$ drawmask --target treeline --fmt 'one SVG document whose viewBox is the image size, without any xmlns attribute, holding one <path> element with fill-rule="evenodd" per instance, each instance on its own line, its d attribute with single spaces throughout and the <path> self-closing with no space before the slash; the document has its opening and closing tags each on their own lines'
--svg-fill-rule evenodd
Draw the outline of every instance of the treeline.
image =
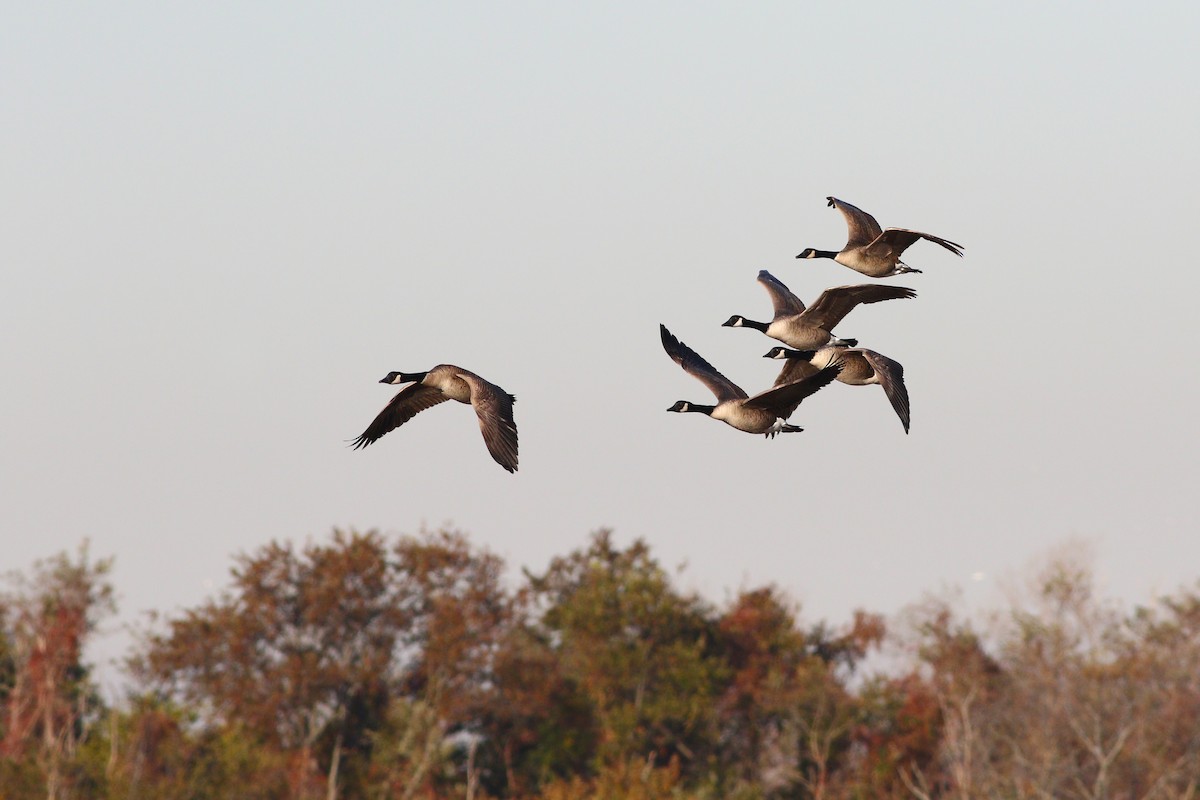
<svg viewBox="0 0 1200 800">
<path fill-rule="evenodd" d="M 843 628 L 801 624 L 790 601 L 772 586 L 745 590 L 721 608 L 678 588 L 641 540 L 621 549 L 602 531 L 584 547 L 514 581 L 499 558 L 451 531 L 398 538 L 338 531 L 325 543 L 275 543 L 236 558 L 230 588 L 202 605 L 149 626 L 129 654 L 130 695 L 111 707 L 102 701 L 81 651 L 114 609 L 110 562 L 63 554 L 11 579 L 0 605 L 0 799 L 125 798 L 523 798 L 552 800 L 698 798 L 1193 798 L 1200 780 L 1200 593 L 1188 590 L 1125 614 L 1093 596 L 1090 572 L 1068 559 L 1055 560 L 1034 578 L 1031 598 L 997 613 L 985 633 L 946 602 L 928 601 L 889 633 L 881 616 L 860 612 Z M 864 660 L 887 642 L 889 668 L 868 670 Z"/>
</svg>

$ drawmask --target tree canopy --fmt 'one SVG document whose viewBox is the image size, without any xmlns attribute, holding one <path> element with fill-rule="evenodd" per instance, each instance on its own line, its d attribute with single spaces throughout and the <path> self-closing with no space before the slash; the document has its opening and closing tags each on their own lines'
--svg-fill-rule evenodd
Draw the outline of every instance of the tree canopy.
<svg viewBox="0 0 1200 800">
<path fill-rule="evenodd" d="M 92 561 L 87 551 L 57 556 L 11 577 L 0 599 L 0 798 L 508 798 L 568 800 L 615 798 L 1180 798 L 1193 796 L 1200 777 L 1200 591 L 1191 588 L 1128 613 L 1096 597 L 1090 571 L 1078 558 L 1055 558 L 1033 577 L 1026 597 L 982 622 L 962 616 L 951 599 L 928 599 L 888 627 L 881 616 L 860 610 L 843 626 L 802 622 L 799 608 L 775 586 L 747 587 L 720 606 L 682 589 L 641 539 L 623 547 L 605 530 L 537 572 L 508 575 L 502 560 L 457 531 L 443 530 L 409 537 L 337 530 L 322 542 L 274 542 L 235 557 L 228 587 L 204 603 L 148 625 L 129 656 L 130 694 L 110 707 L 101 702 L 83 653 L 98 624 L 115 611 L 111 560 Z M 887 645 L 889 668 L 868 669 L 870 656 Z"/>
</svg>

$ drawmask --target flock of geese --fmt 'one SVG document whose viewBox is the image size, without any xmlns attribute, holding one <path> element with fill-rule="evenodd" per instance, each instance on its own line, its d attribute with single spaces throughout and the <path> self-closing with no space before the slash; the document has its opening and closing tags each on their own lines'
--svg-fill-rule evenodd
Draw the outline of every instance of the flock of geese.
<svg viewBox="0 0 1200 800">
<path fill-rule="evenodd" d="M 880 384 L 907 433 L 910 426 L 910 408 L 901 365 L 891 358 L 834 335 L 833 329 L 855 306 L 917 296 L 911 288 L 881 284 L 860 284 L 826 289 L 809 307 L 765 269 L 757 277 L 770 296 L 774 313 L 771 322 L 758 322 L 737 314 L 722 325 L 756 329 L 788 347 L 773 347 L 764 357 L 786 361 L 772 387 L 751 397 L 660 324 L 660 337 L 665 351 L 684 371 L 704 384 L 715 395 L 715 405 L 678 401 L 667 411 L 702 413 L 742 431 L 767 436 L 804 430 L 786 421 L 804 399 L 836 380 L 853 386 Z M 514 396 L 471 371 L 444 363 L 421 373 L 391 372 L 379 382 L 404 386 L 351 444 L 356 449 L 370 445 L 423 410 L 451 399 L 473 406 L 486 445 L 493 459 L 512 474 L 518 468 L 518 436 L 513 414 Z M 930 241 L 961 257 L 963 246 L 930 234 L 902 228 L 882 229 L 872 215 L 835 197 L 827 197 L 828 205 L 843 213 L 848 229 L 848 242 L 839 252 L 807 248 L 796 258 L 826 258 L 875 279 L 920 271 L 899 260 L 905 249 L 920 239 Z"/>
</svg>

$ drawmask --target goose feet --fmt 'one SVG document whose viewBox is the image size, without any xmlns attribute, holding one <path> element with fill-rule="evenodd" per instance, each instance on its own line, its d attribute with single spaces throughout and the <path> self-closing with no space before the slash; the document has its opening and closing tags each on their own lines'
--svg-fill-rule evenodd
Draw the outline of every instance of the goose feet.
<svg viewBox="0 0 1200 800">
<path fill-rule="evenodd" d="M 777 433 L 784 433 L 801 432 L 804 430 L 802 427 L 788 424 L 784 424 L 777 429 L 768 431 L 765 435 L 769 439 L 774 438 Z"/>
</svg>

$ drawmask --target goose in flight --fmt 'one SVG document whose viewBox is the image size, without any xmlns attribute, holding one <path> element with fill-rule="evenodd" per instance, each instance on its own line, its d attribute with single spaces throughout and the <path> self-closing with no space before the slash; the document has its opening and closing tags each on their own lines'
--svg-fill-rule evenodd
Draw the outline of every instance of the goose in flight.
<svg viewBox="0 0 1200 800">
<path fill-rule="evenodd" d="M 873 216 L 850 204 L 833 197 L 827 197 L 828 205 L 836 208 L 844 215 L 848 228 L 848 241 L 840 252 L 826 251 L 808 247 L 795 258 L 829 258 L 845 266 L 871 277 L 879 278 L 912 272 L 920 274 L 921 270 L 910 267 L 900 260 L 901 254 L 911 245 L 920 239 L 931 241 L 961 257 L 963 246 L 945 239 L 926 233 L 900 228 L 882 229 Z"/>
<path fill-rule="evenodd" d="M 693 412 L 706 414 L 739 430 L 772 438 L 778 433 L 803 431 L 801 427 L 787 424 L 786 420 L 795 410 L 802 400 L 832 382 L 841 369 L 839 365 L 828 366 L 801 380 L 783 385 L 779 385 L 751 397 L 690 348 L 679 340 L 660 324 L 660 335 L 665 352 L 686 372 L 699 380 L 713 392 L 718 402 L 714 405 L 704 405 L 681 400 L 666 410 L 672 412 Z"/>
<path fill-rule="evenodd" d="M 910 409 L 908 393 L 903 378 L 903 366 L 894 360 L 875 351 L 863 348 L 839 346 L 828 346 L 816 351 L 799 351 L 781 347 L 772 348 L 763 357 L 787 360 L 775 382 L 776 386 L 785 385 L 818 373 L 822 369 L 835 364 L 842 366 L 836 380 L 851 385 L 861 385 L 880 384 L 901 422 L 907 435 L 910 427 Z"/>
<path fill-rule="evenodd" d="M 915 290 L 904 287 L 876 284 L 863 284 L 826 289 L 808 308 L 783 283 L 763 269 L 756 279 L 765 287 L 772 301 L 774 316 L 770 323 L 757 322 L 738 315 L 731 316 L 723 325 L 729 327 L 747 327 L 759 330 L 793 348 L 800 350 L 816 350 L 828 345 L 855 345 L 855 340 L 836 339 L 831 331 L 856 305 L 874 303 L 886 300 L 911 298 L 916 296 Z"/>
<path fill-rule="evenodd" d="M 485 443 L 494 460 L 512 474 L 518 468 L 518 435 L 513 416 L 514 396 L 472 372 L 446 363 L 424 372 L 408 373 L 392 371 L 379 382 L 394 385 L 411 384 L 397 393 L 379 413 L 362 434 L 353 441 L 354 450 L 365 447 L 406 422 L 421 411 L 451 399 L 474 407 Z"/>
</svg>

